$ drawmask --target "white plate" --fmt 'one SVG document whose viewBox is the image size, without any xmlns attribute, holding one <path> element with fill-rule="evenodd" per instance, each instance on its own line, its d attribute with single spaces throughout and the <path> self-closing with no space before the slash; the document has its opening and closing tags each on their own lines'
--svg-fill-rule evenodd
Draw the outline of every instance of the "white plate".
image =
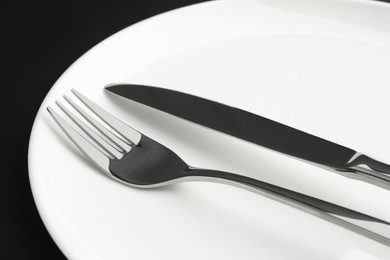
<svg viewBox="0 0 390 260">
<path fill-rule="evenodd" d="M 45 109 L 74 87 L 140 131 L 170 147 L 191 165 L 235 172 L 258 178 L 353 208 L 385 220 L 390 220 L 390 192 L 361 182 L 348 179 L 317 168 L 144 107 L 105 94 L 102 87 L 111 82 L 141 83 L 179 90 L 216 100 L 251 111 L 359 150 L 385 161 L 389 161 L 388 150 L 390 146 L 390 79 L 389 75 L 390 53 L 390 5 L 371 1 L 344 1 L 282 0 L 262 1 L 248 0 L 211 2 L 180 9 L 157 16 L 123 30 L 99 44 L 79 59 L 62 75 L 45 99 L 37 115 L 31 137 L 29 153 L 29 170 L 34 197 L 41 216 L 51 235 L 67 257 L 74 259 L 365 259 L 386 259 L 390 253 L 388 247 L 298 210 L 237 188 L 211 183 L 188 183 L 157 190 L 140 190 L 127 187 L 108 178 L 87 161 L 59 130 Z"/>
</svg>

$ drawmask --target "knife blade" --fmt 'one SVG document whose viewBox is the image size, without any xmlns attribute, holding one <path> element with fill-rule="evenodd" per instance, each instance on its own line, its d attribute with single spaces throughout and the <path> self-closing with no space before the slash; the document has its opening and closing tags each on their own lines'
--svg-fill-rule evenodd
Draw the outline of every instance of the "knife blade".
<svg viewBox="0 0 390 260">
<path fill-rule="evenodd" d="M 348 177 L 365 181 L 383 188 L 390 189 L 390 165 L 381 162 L 345 146 L 335 143 L 250 112 L 244 110 L 190 94 L 168 89 L 143 85 L 125 84 L 110 84 L 104 88 L 112 93 L 156 109 L 241 139 L 305 161 L 341 174 Z"/>
</svg>

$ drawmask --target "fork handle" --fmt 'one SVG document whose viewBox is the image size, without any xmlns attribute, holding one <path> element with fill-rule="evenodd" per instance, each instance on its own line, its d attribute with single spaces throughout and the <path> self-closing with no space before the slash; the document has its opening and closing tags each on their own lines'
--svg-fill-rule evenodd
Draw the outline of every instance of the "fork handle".
<svg viewBox="0 0 390 260">
<path fill-rule="evenodd" d="M 281 187 L 252 178 L 227 172 L 192 168 L 186 168 L 184 175 L 197 177 L 201 180 L 221 182 L 249 190 L 271 198 L 288 205 L 312 214 L 366 236 L 379 242 L 390 245 L 390 223 L 367 215 L 338 205 Z"/>
</svg>

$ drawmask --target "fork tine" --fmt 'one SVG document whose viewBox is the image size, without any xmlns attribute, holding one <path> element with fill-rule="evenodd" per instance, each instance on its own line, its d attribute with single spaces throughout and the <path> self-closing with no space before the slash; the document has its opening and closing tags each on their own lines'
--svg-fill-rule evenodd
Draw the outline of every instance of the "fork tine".
<svg viewBox="0 0 390 260">
<path fill-rule="evenodd" d="M 124 141 L 126 141 L 136 145 L 139 143 L 143 135 L 131 127 L 121 121 L 91 101 L 83 95 L 74 89 L 71 90 L 75 95 L 81 101 L 93 112 L 107 124 L 120 134 Z"/>
<path fill-rule="evenodd" d="M 101 151 L 89 142 L 83 137 L 73 128 L 59 115 L 50 107 L 47 107 L 48 112 L 49 112 L 55 121 L 60 127 L 72 142 L 89 158 L 95 163 L 99 166 L 107 173 L 109 173 L 109 169 L 110 159 Z"/>
<path fill-rule="evenodd" d="M 64 106 L 58 101 L 56 101 L 57 106 L 83 131 L 87 135 L 109 155 L 112 159 L 116 158 L 120 159 L 119 158 L 123 157 L 123 154 L 98 135 L 89 127 L 79 119 L 71 112 Z"/>
<path fill-rule="evenodd" d="M 82 116 L 92 125 L 101 133 L 112 142 L 115 147 L 117 147 L 118 150 L 122 152 L 127 152 L 131 150 L 131 145 L 128 144 L 119 138 L 110 131 L 108 129 L 87 113 L 78 105 L 68 97 L 69 96 L 64 95 L 64 99 Z"/>
</svg>

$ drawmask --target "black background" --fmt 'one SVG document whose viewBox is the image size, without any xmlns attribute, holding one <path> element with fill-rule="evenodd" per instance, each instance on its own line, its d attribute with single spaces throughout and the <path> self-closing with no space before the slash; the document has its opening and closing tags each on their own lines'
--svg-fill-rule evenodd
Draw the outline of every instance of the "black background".
<svg viewBox="0 0 390 260">
<path fill-rule="evenodd" d="M 30 131 L 36 114 L 43 99 L 54 83 L 69 66 L 87 51 L 101 41 L 122 29 L 147 18 L 179 7 L 206 1 L 194 0 L 131 0 L 113 1 L 35 1 L 20 3 L 16 1 L 1 4 L 2 24 L 1 40 L 4 44 L 2 50 L 2 62 L 7 69 L 2 71 L 3 82 L 1 88 L 3 116 L 7 123 L 2 126 L 2 133 L 6 140 L 5 145 L 3 139 L 2 164 L 8 166 L 2 171 L 1 188 L 2 212 L 1 210 L 0 253 L 0 259 L 66 259 L 50 237 L 41 220 L 34 203 L 28 178 L 27 161 L 27 154 Z"/>
<path fill-rule="evenodd" d="M 30 131 L 37 111 L 47 92 L 64 71 L 83 54 L 99 42 L 122 29 L 137 22 L 155 15 L 180 7 L 206 1 L 194 0 L 166 0 L 76 1 L 39 1 L 35 0 L 23 3 L 15 1 L 0 4 L 2 25 L 1 37 L 2 47 L 2 61 L 3 65 L 1 91 L 2 118 L 6 123 L 1 126 L 3 139 L 1 156 L 4 167 L 1 173 L 1 192 L 0 197 L 2 201 L 0 241 L 0 258 L 5 259 L 65 259 L 47 232 L 40 218 L 34 203 L 28 178 L 27 161 L 27 154 Z"/>
</svg>

